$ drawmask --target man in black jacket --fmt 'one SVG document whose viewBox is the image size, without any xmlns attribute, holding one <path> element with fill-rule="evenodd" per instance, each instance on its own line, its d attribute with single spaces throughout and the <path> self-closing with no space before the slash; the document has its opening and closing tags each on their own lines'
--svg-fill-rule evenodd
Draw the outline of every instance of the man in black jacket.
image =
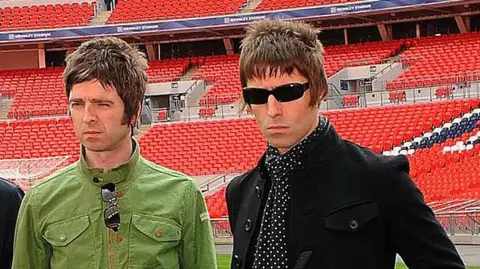
<svg viewBox="0 0 480 269">
<path fill-rule="evenodd" d="M 323 48 L 314 29 L 304 23 L 267 20 L 253 23 L 248 29 L 246 38 L 242 42 L 242 50 L 240 60 L 240 77 L 243 88 L 243 108 L 248 107 L 254 115 L 260 128 L 268 143 L 267 150 L 254 169 L 232 180 L 228 185 L 226 195 L 231 229 L 234 236 L 234 246 L 231 268 L 278 269 L 322 268 L 349 269 L 355 268 L 376 269 L 394 269 L 396 253 L 401 255 L 410 269 L 460 269 L 465 268 L 454 246 L 424 200 L 422 194 L 409 177 L 409 164 L 405 157 L 385 157 L 339 137 L 327 118 L 318 115 L 318 106 L 327 93 L 327 83 L 323 63 Z"/>
<path fill-rule="evenodd" d="M 0 177 L 0 268 L 11 268 L 12 257 L 13 241 L 16 221 L 18 212 L 24 193 L 18 186 L 5 180 Z"/>
</svg>

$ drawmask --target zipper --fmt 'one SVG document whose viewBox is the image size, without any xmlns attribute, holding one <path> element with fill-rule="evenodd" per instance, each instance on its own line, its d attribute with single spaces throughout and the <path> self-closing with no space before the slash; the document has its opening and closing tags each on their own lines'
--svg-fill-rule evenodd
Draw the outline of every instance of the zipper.
<svg viewBox="0 0 480 269">
<path fill-rule="evenodd" d="M 115 260 L 114 259 L 113 240 L 112 241 L 113 236 L 113 232 L 112 230 L 107 228 L 107 236 L 108 254 L 108 268 L 110 269 L 114 269 L 115 266 L 114 265 Z"/>
</svg>

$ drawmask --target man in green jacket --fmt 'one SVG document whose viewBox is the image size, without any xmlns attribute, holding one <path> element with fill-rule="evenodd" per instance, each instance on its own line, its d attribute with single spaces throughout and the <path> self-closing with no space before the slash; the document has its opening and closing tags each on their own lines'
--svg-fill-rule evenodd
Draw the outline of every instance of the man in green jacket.
<svg viewBox="0 0 480 269">
<path fill-rule="evenodd" d="M 41 181 L 29 190 L 21 206 L 15 235 L 13 269 L 45 268 L 60 269 L 160 268 L 177 269 L 204 269 L 217 268 L 211 226 L 203 197 L 198 187 L 192 179 L 182 174 L 154 164 L 141 157 L 139 145 L 132 136 L 134 127 L 139 117 L 147 82 L 146 71 L 147 63 L 142 53 L 120 39 L 109 37 L 93 39 L 84 43 L 65 60 L 67 64 L 64 74 L 66 92 L 69 99 L 71 116 L 75 131 L 82 145 L 80 160 Z"/>
</svg>

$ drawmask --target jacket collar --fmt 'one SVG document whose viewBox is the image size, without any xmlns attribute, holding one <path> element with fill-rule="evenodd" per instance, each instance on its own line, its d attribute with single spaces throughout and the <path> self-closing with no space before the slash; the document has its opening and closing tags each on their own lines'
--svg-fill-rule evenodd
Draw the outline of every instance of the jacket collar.
<svg viewBox="0 0 480 269">
<path fill-rule="evenodd" d="M 104 173 L 103 168 L 93 168 L 88 166 L 85 159 L 85 149 L 83 145 L 81 147 L 81 154 L 79 164 L 79 171 L 82 176 L 82 179 L 86 180 L 92 184 L 100 187 L 107 183 L 111 183 L 125 185 L 129 183 L 134 180 L 133 172 L 134 172 L 137 165 L 140 160 L 140 149 L 137 141 L 132 137 L 133 148 L 133 152 L 131 156 L 128 161 Z"/>
<path fill-rule="evenodd" d="M 344 142 L 340 137 L 337 132 L 328 119 L 325 119 L 325 127 L 322 135 L 316 138 L 316 140 L 311 143 L 307 153 L 306 167 L 311 166 L 316 166 L 321 164 L 332 159 L 342 151 L 343 146 Z"/>
<path fill-rule="evenodd" d="M 324 127 L 320 136 L 316 137 L 314 141 L 308 145 L 305 163 L 305 167 L 316 166 L 329 160 L 335 157 L 341 150 L 343 146 L 343 141 L 338 134 L 327 118 L 323 118 Z M 262 156 L 257 164 L 261 178 L 268 178 L 268 174 L 266 170 L 265 164 L 266 156 L 266 151 Z"/>
</svg>

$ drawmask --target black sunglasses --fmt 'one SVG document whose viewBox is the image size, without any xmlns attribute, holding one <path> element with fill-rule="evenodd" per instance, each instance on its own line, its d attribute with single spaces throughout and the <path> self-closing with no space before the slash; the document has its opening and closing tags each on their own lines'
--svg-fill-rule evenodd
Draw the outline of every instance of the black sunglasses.
<svg viewBox="0 0 480 269">
<path fill-rule="evenodd" d="M 104 221 L 106 226 L 116 232 L 117 232 L 120 225 L 120 213 L 117 204 L 117 195 L 115 191 L 115 186 L 112 182 L 101 186 L 101 196 L 103 201 L 109 203 L 104 211 Z"/>
<path fill-rule="evenodd" d="M 245 101 L 248 105 L 257 105 L 266 104 L 270 95 L 273 95 L 277 101 L 282 102 L 288 102 L 296 100 L 302 97 L 305 91 L 310 88 L 310 82 L 304 83 L 291 83 L 278 86 L 271 90 L 263 89 L 264 88 L 246 87 L 243 90 L 243 97 Z"/>
</svg>

